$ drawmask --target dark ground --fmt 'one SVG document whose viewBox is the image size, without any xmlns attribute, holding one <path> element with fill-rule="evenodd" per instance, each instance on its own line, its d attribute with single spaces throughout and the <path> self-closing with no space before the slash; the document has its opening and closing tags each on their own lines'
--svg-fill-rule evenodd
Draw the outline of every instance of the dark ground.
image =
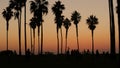
<svg viewBox="0 0 120 68">
<path fill-rule="evenodd" d="M 118 67 L 119 65 L 119 59 L 117 54 L 116 57 L 112 57 L 108 54 L 93 54 L 95 55 L 89 54 L 71 54 L 67 55 L 69 54 L 59 55 L 50 54 L 38 55 L 31 55 L 23 56 L 25 55 L 20 56 L 12 54 L 6 54 L 8 55 L 0 53 L 0 67 L 4 68 L 8 67 L 6 68 L 10 67 L 8 68 L 26 68 L 24 67 L 30 68 L 28 67 L 33 68 L 66 68 L 64 67 L 70 68 L 120 68 L 120 67 Z"/>
<path fill-rule="evenodd" d="M 7 65 L 7 67 L 9 66 L 13 66 L 17 65 L 19 67 L 25 67 L 23 66 L 32 67 L 51 67 L 49 68 L 54 67 L 62 67 L 62 68 L 66 67 L 70 67 L 77 68 L 75 67 L 79 68 L 77 67 L 82 68 L 118 68 L 118 61 L 117 57 L 116 59 L 113 59 L 108 56 L 99 55 L 99 56 L 88 55 L 74 56 L 56 55 L 58 56 L 54 55 L 40 55 L 38 56 L 26 56 L 28 57 L 24 56 L 9 56 L 11 57 L 5 56 L 3 58 L 3 55 L 0 59 L 0 65 L 2 65 L 6 67 Z"/>
</svg>

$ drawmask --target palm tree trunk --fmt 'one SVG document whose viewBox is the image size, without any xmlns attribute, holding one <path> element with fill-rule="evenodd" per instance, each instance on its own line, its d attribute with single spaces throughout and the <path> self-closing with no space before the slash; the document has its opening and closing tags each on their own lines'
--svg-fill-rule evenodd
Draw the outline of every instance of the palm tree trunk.
<svg viewBox="0 0 120 68">
<path fill-rule="evenodd" d="M 115 51 L 116 51 L 115 46 L 115 26 L 114 19 L 114 15 L 113 4 L 113 0 L 111 0 L 111 9 L 112 21 L 112 30 L 113 28 L 112 33 L 112 35 L 113 39 L 112 37 L 113 43 L 113 49 L 114 47 L 113 51 L 114 50 L 113 52 L 114 56 L 116 52 Z"/>
<path fill-rule="evenodd" d="M 94 30 L 91 30 L 92 34 L 92 54 L 94 54 Z"/>
<path fill-rule="evenodd" d="M 65 50 L 65 54 L 67 51 L 67 39 L 68 29 L 66 29 L 66 41 Z"/>
<path fill-rule="evenodd" d="M 21 16 L 22 12 L 20 10 L 20 18 L 19 22 L 20 20 L 19 25 L 19 55 L 21 55 Z"/>
<path fill-rule="evenodd" d="M 8 32 L 9 26 L 9 22 L 7 20 L 6 27 L 7 25 L 6 32 L 6 42 L 7 46 L 6 50 L 8 51 Z"/>
<path fill-rule="evenodd" d="M 27 43 L 26 30 L 26 4 L 25 2 L 24 13 L 24 29 L 25 41 L 24 39 L 25 43 L 25 54 L 26 56 L 27 47 Z"/>
<path fill-rule="evenodd" d="M 62 31 L 62 27 L 60 28 L 61 30 L 61 53 L 62 55 L 63 47 L 63 40 Z"/>
<path fill-rule="evenodd" d="M 120 56 L 120 0 L 117 0 L 118 10 L 117 8 L 118 14 L 118 29 L 119 41 L 119 58 Z"/>
<path fill-rule="evenodd" d="M 35 51 L 35 29 L 33 29 L 33 55 Z"/>
<path fill-rule="evenodd" d="M 32 38 L 32 28 L 30 26 L 30 31 L 31 43 L 31 53 L 33 53 L 33 49 Z"/>
<path fill-rule="evenodd" d="M 43 54 L 43 23 L 41 23 L 41 54 Z"/>
<path fill-rule="evenodd" d="M 114 18 L 113 5 L 113 1 L 111 0 L 109 0 L 109 7 L 110 19 L 110 37 L 111 41 L 110 39 L 111 45 L 111 49 L 110 50 L 111 56 L 114 56 L 115 54 L 115 31 Z"/>
<path fill-rule="evenodd" d="M 76 31 L 77 43 L 77 49 L 79 52 L 79 44 L 78 33 L 78 26 L 76 24 Z"/>
<path fill-rule="evenodd" d="M 19 55 L 21 55 L 21 51 L 20 42 L 20 16 L 19 14 L 18 23 L 18 32 L 19 44 Z"/>
<path fill-rule="evenodd" d="M 40 27 L 38 25 L 38 54 L 40 54 Z"/>
<path fill-rule="evenodd" d="M 58 25 L 56 29 L 57 29 L 57 54 L 59 54 L 59 32 Z"/>
</svg>

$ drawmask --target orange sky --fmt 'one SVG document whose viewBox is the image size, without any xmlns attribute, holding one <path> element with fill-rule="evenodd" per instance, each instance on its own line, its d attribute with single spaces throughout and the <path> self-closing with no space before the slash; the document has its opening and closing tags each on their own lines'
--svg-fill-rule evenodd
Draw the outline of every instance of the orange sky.
<svg viewBox="0 0 120 68">
<path fill-rule="evenodd" d="M 97 26 L 97 27 L 94 32 L 95 48 L 95 49 L 99 49 L 101 51 L 109 51 L 110 44 L 110 40 L 109 33 L 110 35 L 109 24 L 109 18 L 108 0 L 61 0 L 63 4 L 65 4 L 66 9 L 62 12 L 64 12 L 63 15 L 64 15 L 70 19 L 71 13 L 75 10 L 76 10 L 80 13 L 82 17 L 81 20 L 78 25 L 79 31 L 79 35 L 80 51 L 83 51 L 85 49 L 91 49 L 91 32 L 88 28 L 88 25 L 86 24 L 86 20 L 91 14 L 96 15 L 96 16 L 99 20 L 98 19 L 99 23 Z M 49 2 L 49 12 L 47 16 L 44 16 L 44 25 L 43 23 L 44 29 L 44 52 L 48 51 L 52 52 L 56 52 L 57 43 L 56 32 L 56 24 L 54 22 L 54 16 L 52 12 L 51 13 L 51 9 L 52 5 L 58 0 L 48 0 Z M 8 6 L 8 1 L 10 0 L 0 0 L 0 50 L 5 50 L 6 48 L 6 22 L 4 18 L 3 20 L 2 14 L 1 14 L 4 8 Z M 18 27 L 17 21 L 12 18 L 9 23 L 10 23 L 9 34 L 9 49 L 16 50 L 18 51 Z M 68 44 L 70 48 L 71 49 L 75 49 L 77 48 L 76 41 L 76 33 L 75 26 L 72 21 L 72 25 L 69 30 L 68 35 Z M 118 27 L 117 20 L 117 16 L 115 12 L 115 17 L 116 41 L 116 48 L 118 51 L 118 33 L 117 31 Z M 29 8 L 30 3 L 28 2 L 31 0 L 28 0 L 27 5 L 27 23 L 29 23 L 30 18 L 32 17 L 29 10 L 30 6 Z M 29 49 L 30 47 L 30 32 L 29 27 L 27 24 L 27 42 Z M 22 27 L 22 46 L 23 52 L 24 54 L 24 27 Z M 62 26 L 63 30 L 63 40 L 64 38 L 65 39 L 65 33 L 65 28 L 63 27 Z M 37 51 L 37 29 L 36 27 L 36 53 Z M 115 11 L 116 1 L 116 0 L 114 0 L 114 9 Z M 24 21 L 22 19 L 22 26 L 23 26 Z M 23 19 L 24 17 L 21 18 Z M 65 40 L 64 42 L 65 44 Z"/>
</svg>

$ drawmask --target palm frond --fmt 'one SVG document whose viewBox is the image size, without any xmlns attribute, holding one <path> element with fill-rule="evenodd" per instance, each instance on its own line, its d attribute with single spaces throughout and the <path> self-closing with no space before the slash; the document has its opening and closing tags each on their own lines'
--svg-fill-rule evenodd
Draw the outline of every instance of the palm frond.
<svg viewBox="0 0 120 68">
<path fill-rule="evenodd" d="M 30 9 L 31 13 L 35 12 L 35 11 L 37 7 L 36 3 L 34 1 L 30 1 Z"/>
<path fill-rule="evenodd" d="M 72 14 L 71 19 L 74 23 L 75 24 L 77 25 L 81 19 L 80 13 L 76 11 L 75 10 Z"/>
</svg>

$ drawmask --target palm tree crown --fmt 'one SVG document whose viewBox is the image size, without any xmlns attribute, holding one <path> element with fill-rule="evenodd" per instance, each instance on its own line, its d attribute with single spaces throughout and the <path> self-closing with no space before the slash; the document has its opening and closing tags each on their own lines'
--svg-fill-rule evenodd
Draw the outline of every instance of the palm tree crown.
<svg viewBox="0 0 120 68">
<path fill-rule="evenodd" d="M 36 27 L 36 20 L 37 22 L 36 18 L 33 17 L 30 21 L 31 21 L 30 24 L 31 28 L 35 29 Z"/>
<path fill-rule="evenodd" d="M 33 15 L 36 16 L 41 19 L 40 21 L 43 22 L 43 20 L 41 18 L 41 16 L 48 13 L 48 7 L 47 9 L 48 3 L 48 1 L 44 0 L 37 0 L 33 1 L 29 1 L 31 2 L 30 6 L 31 4 L 30 9 L 31 13 L 35 14 Z"/>
<path fill-rule="evenodd" d="M 97 20 L 96 16 L 91 15 L 87 20 L 87 24 L 90 26 L 87 27 L 91 30 L 93 30 L 97 27 L 94 25 L 98 24 L 98 18 Z"/>
<path fill-rule="evenodd" d="M 76 26 L 79 22 L 81 18 L 80 13 L 79 13 L 76 11 L 75 10 L 72 14 L 71 20 L 75 22 L 74 23 Z"/>
<path fill-rule="evenodd" d="M 65 24 L 63 24 L 66 29 L 70 29 L 69 28 L 71 25 L 70 20 L 67 18 L 66 18 L 63 23 Z"/>
<path fill-rule="evenodd" d="M 9 7 L 19 11 L 21 11 L 22 7 L 26 5 L 25 4 L 27 0 L 10 0 L 10 4 Z"/>
<path fill-rule="evenodd" d="M 9 21 L 12 17 L 13 15 L 13 11 L 11 11 L 11 10 L 8 6 L 6 9 L 4 9 L 3 13 L 2 11 L 3 17 L 7 20 L 5 21 Z"/>
<path fill-rule="evenodd" d="M 65 5 L 60 2 L 62 1 L 57 1 L 52 8 L 53 13 L 57 16 L 60 16 L 65 8 L 64 6 Z"/>
<path fill-rule="evenodd" d="M 61 28 L 64 17 L 65 16 L 61 15 L 64 9 L 65 9 L 64 4 L 61 4 L 61 1 L 57 1 L 55 5 L 54 3 L 54 7 L 53 5 L 52 10 L 56 17 L 55 19 L 55 23 L 57 23 L 57 27 L 60 28 Z"/>
</svg>

